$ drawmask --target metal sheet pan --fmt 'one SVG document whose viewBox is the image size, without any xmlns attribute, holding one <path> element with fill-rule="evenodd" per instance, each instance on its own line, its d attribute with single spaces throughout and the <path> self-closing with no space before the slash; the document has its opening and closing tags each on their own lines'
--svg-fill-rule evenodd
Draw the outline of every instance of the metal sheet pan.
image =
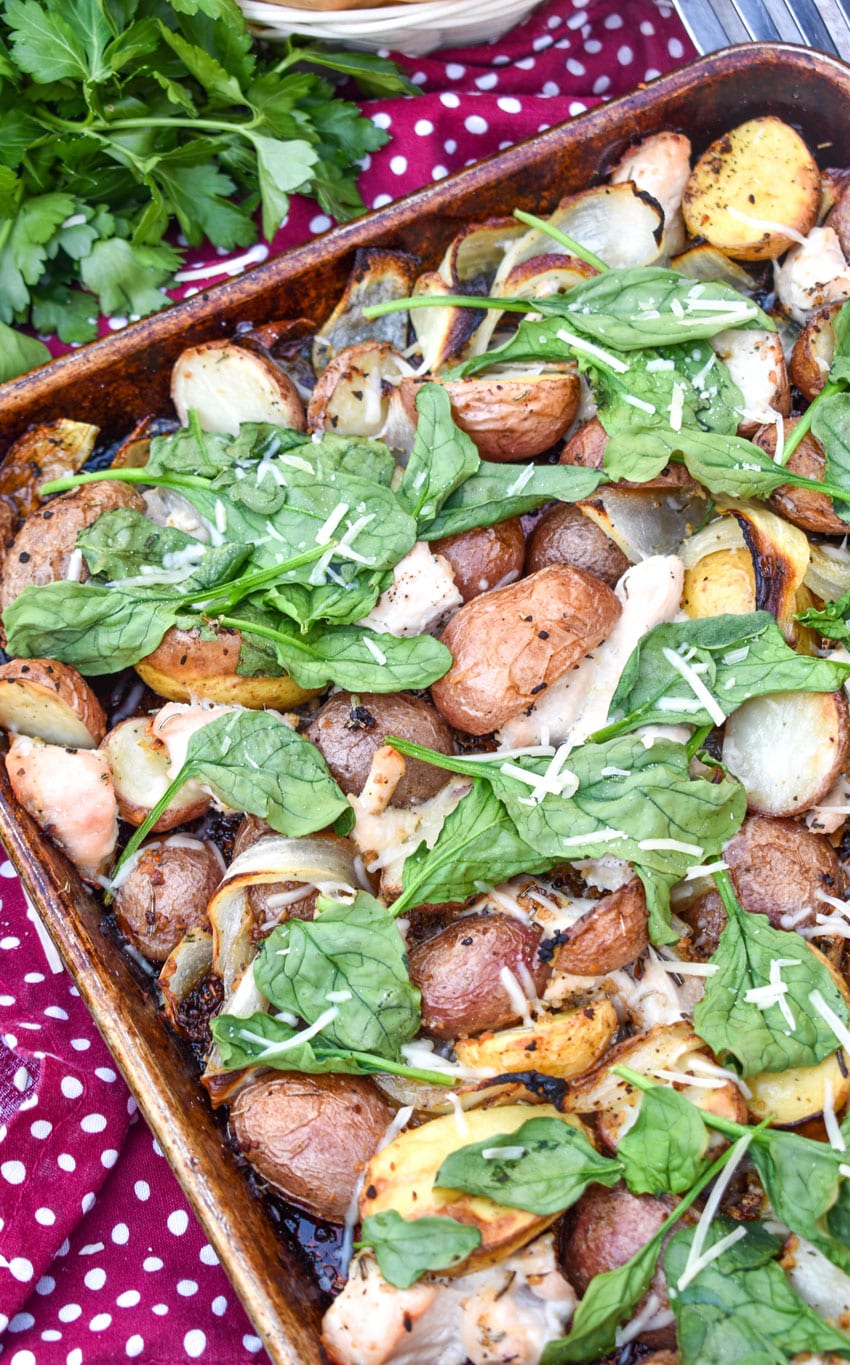
<svg viewBox="0 0 850 1365">
<path fill-rule="evenodd" d="M 593 184 L 632 141 L 660 129 L 688 132 L 699 151 L 716 135 L 748 118 L 771 112 L 798 126 L 824 165 L 850 165 L 850 68 L 804 48 L 762 45 L 722 51 L 352 224 L 333 231 L 257 269 L 0 388 L 0 452 L 31 424 L 65 416 L 98 424 L 107 439 L 128 432 L 137 418 L 169 411 L 169 368 L 183 347 L 231 334 L 238 323 L 261 323 L 290 316 L 323 320 L 342 290 L 356 247 L 381 244 L 413 252 L 432 268 L 460 223 L 522 208 L 539 211 L 551 208 L 564 194 Z M 320 1365 L 321 1296 L 298 1252 L 279 1238 L 265 1204 L 256 1197 L 187 1066 L 184 1053 L 159 1016 L 155 998 L 140 985 L 120 947 L 104 932 L 101 910 L 64 859 L 13 802 L 4 769 L 0 773 L 0 836 L 139 1104 L 276 1365 Z"/>
</svg>

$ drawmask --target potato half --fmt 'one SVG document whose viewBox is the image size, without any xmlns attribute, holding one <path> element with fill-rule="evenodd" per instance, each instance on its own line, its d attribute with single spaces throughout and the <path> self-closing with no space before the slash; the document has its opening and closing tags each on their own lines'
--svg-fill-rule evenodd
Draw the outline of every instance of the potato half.
<svg viewBox="0 0 850 1365">
<path fill-rule="evenodd" d="M 147 715 L 125 719 L 111 729 L 99 747 L 109 761 L 120 817 L 135 826 L 141 825 L 156 803 L 164 794 L 171 779 L 167 749 L 151 737 Z M 211 798 L 190 782 L 178 792 L 166 810 L 152 828 L 151 833 L 160 833 L 203 815 L 210 805 Z"/>
<path fill-rule="evenodd" d="M 572 1079 L 587 1071 L 601 1058 L 618 1029 L 618 1020 L 615 1008 L 607 998 L 601 998 L 584 1007 L 555 1014 L 540 1014 L 531 1025 L 459 1040 L 455 1044 L 456 1056 L 464 1064 L 480 1068 L 494 1068 L 501 1073 L 533 1070 L 563 1079 Z"/>
<path fill-rule="evenodd" d="M 213 341 L 183 351 L 176 361 L 172 374 L 171 396 L 181 424 L 186 425 L 190 409 L 196 409 L 203 430 L 237 435 L 242 422 L 266 422 L 300 431 L 306 430 L 304 407 L 293 383 L 271 360 L 228 341 Z"/>
<path fill-rule="evenodd" d="M 776 259 L 815 225 L 820 202 L 820 173 L 811 152 L 795 130 L 780 119 L 770 116 L 745 122 L 712 143 L 698 161 L 685 189 L 683 208 L 686 225 L 691 236 L 704 238 L 712 245 L 740 260 Z"/>
<path fill-rule="evenodd" d="M 446 1216 L 480 1229 L 481 1245 L 451 1273 L 467 1273 L 487 1267 L 526 1244 L 553 1222 L 557 1215 L 543 1216 L 501 1206 L 488 1198 L 434 1186 L 439 1167 L 451 1153 L 467 1145 L 515 1132 L 530 1118 L 548 1117 L 585 1131 L 580 1121 L 547 1105 L 512 1105 L 466 1111 L 462 1133 L 454 1115 L 443 1116 L 401 1134 L 371 1159 L 366 1171 L 360 1205 L 360 1218 L 391 1209 L 403 1217 Z"/>
<path fill-rule="evenodd" d="M 246 677 L 237 674 L 241 637 L 238 632 L 224 629 L 217 632 L 214 639 L 205 640 L 198 629 L 187 630 L 174 627 L 167 632 L 158 648 L 135 666 L 140 677 L 153 691 L 169 700 L 182 702 L 200 698 L 226 704 L 237 704 L 253 709 L 273 708 L 286 710 L 316 694 L 298 686 L 289 675 Z"/>
<path fill-rule="evenodd" d="M 94 692 L 75 669 L 60 662 L 47 659 L 22 659 L 18 658 L 0 667 L 0 726 L 14 733 L 42 739 L 47 743 L 85 749 L 97 747 L 106 732 L 106 717 Z"/>
<path fill-rule="evenodd" d="M 721 760 L 744 785 L 750 810 L 764 815 L 791 816 L 802 814 L 825 797 L 847 764 L 850 733 L 847 702 L 844 693 L 783 693 L 750 699 L 727 719 Z"/>
<path fill-rule="evenodd" d="M 516 583 L 472 599 L 455 614 L 441 638 L 453 653 L 453 664 L 447 674 L 432 686 L 432 697 L 438 709 L 451 724 L 472 734 L 483 735 L 505 723 L 566 673 L 608 635 L 622 612 L 617 597 L 601 580 L 568 565 L 552 565 Z"/>
<path fill-rule="evenodd" d="M 579 405 L 580 386 L 577 374 L 529 374 L 514 378 L 492 376 L 442 382 L 450 399 L 453 417 L 458 426 L 471 437 L 483 459 L 497 462 L 526 460 L 540 454 L 562 439 L 575 417 Z M 420 380 L 404 379 L 400 388 L 403 403 L 411 417 L 416 418 L 415 399 Z"/>
</svg>

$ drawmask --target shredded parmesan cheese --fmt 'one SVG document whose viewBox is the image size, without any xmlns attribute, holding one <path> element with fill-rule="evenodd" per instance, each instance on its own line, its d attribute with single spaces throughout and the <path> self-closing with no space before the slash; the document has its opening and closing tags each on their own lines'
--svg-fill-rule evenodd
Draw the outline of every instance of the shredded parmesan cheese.
<svg viewBox="0 0 850 1365">
<path fill-rule="evenodd" d="M 752 1139 L 752 1133 L 747 1133 L 737 1140 L 733 1147 L 728 1161 L 713 1187 L 697 1225 L 684 1270 L 677 1283 L 677 1289 L 680 1293 L 719 1253 L 718 1246 L 725 1250 L 731 1243 L 726 1239 L 722 1239 L 707 1253 L 702 1252 L 712 1222 L 719 1208 L 720 1204 L 738 1166 L 745 1155 Z M 735 1241 L 747 1233 L 743 1227 L 736 1230 Z"/>
<path fill-rule="evenodd" d="M 809 993 L 809 1000 L 817 1012 L 828 1025 L 843 1048 L 850 1052 L 850 1031 L 845 1024 L 826 1001 L 818 989 Z"/>
<path fill-rule="evenodd" d="M 384 666 L 387 662 L 386 656 L 376 643 L 367 635 L 364 635 L 363 642 L 368 650 L 372 655 L 375 660 L 380 666 Z"/>
<path fill-rule="evenodd" d="M 808 244 L 806 237 L 791 226 L 745 213 L 731 205 L 727 205 L 726 210 L 730 217 L 760 232 L 778 233 L 804 247 Z"/>
<path fill-rule="evenodd" d="M 557 333 L 557 338 L 574 349 L 592 356 L 601 361 L 617 373 L 626 373 L 629 368 L 628 364 L 601 348 L 579 336 L 564 329 L 560 329 Z"/>
<path fill-rule="evenodd" d="M 670 427 L 675 432 L 681 431 L 684 408 L 684 386 L 678 382 L 673 385 L 671 402 L 669 408 Z"/>
<path fill-rule="evenodd" d="M 676 670 L 689 686 L 698 700 L 702 703 L 709 715 L 716 725 L 722 725 L 726 719 L 726 714 L 690 664 L 685 661 L 680 655 L 668 647 L 664 647 L 662 651 L 664 657 L 671 667 Z"/>
<path fill-rule="evenodd" d="M 589 844 L 612 842 L 627 837 L 625 832 L 610 828 L 605 829 L 581 835 L 566 837 L 561 841 L 563 847 L 574 847 Z"/>
<path fill-rule="evenodd" d="M 835 1109 L 832 1082 L 829 1077 L 824 1077 L 822 1108 L 824 1123 L 830 1145 L 836 1152 L 846 1152 L 846 1143 L 840 1129 Z"/>
</svg>

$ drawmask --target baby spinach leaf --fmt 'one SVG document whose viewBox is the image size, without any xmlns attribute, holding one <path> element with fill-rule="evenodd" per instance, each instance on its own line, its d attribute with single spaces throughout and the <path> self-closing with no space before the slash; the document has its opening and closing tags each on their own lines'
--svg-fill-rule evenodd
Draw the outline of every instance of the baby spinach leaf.
<svg viewBox="0 0 850 1365">
<path fill-rule="evenodd" d="M 8 652 L 21 657 L 49 657 L 71 665 L 87 676 L 98 676 L 131 666 L 153 651 L 176 620 L 180 610 L 178 603 L 131 591 L 69 581 L 59 581 L 40 586 L 28 585 L 4 612 Z"/>
<path fill-rule="evenodd" d="M 751 300 L 730 287 L 714 280 L 708 285 L 661 266 L 612 268 L 569 289 L 564 293 L 530 300 L 510 297 L 485 299 L 452 295 L 429 301 L 422 299 L 406 300 L 400 305 L 379 305 L 367 310 L 367 316 L 375 317 L 398 306 L 417 307 L 455 305 L 543 315 L 543 319 L 557 319 L 563 331 L 573 331 L 600 344 L 631 352 L 707 339 L 728 328 L 757 326 L 775 332 L 774 321 Z M 475 360 L 494 364 L 494 358 L 505 360 L 504 348 Z M 461 368 L 464 375 L 473 372 L 468 363 Z"/>
<path fill-rule="evenodd" d="M 403 894 L 393 903 L 393 914 L 399 914 L 419 905 L 464 900 L 485 885 L 489 886 L 510 878 L 520 872 L 543 872 L 554 864 L 548 855 L 542 856 L 523 840 L 503 805 L 484 782 L 473 782 L 472 788 L 447 817 L 432 848 L 423 843 L 405 860 L 402 877 Z"/>
<path fill-rule="evenodd" d="M 692 476 L 713 493 L 735 498 L 766 498 L 778 487 L 786 484 L 826 493 L 838 500 L 850 493 L 848 485 L 810 479 L 784 468 L 752 442 L 738 436 L 683 428 L 678 434 L 659 428 L 656 435 L 670 458 L 681 458 Z"/>
<path fill-rule="evenodd" d="M 185 762 L 155 806 L 132 836 L 116 866 L 116 873 L 139 846 L 181 787 L 191 779 L 208 786 L 224 806 L 264 818 L 277 832 L 296 838 L 336 824 L 339 833 L 347 833 L 353 821 L 352 809 L 333 779 L 319 750 L 271 712 L 237 709 L 221 715 L 190 736 Z"/>
<path fill-rule="evenodd" d="M 641 1100 L 638 1117 L 618 1143 L 617 1156 L 623 1167 L 624 1177 L 631 1191 L 638 1194 L 684 1193 L 693 1185 L 705 1168 L 709 1134 L 697 1108 L 678 1092 L 658 1085 L 645 1093 Z"/>
<path fill-rule="evenodd" d="M 844 1153 L 836 1152 L 828 1145 L 788 1132 L 766 1129 L 752 1145 L 750 1155 L 776 1216 L 798 1235 L 810 1241 L 846 1272 L 850 1274 L 850 1246 L 842 1235 L 840 1225 L 847 1202 L 847 1183 L 840 1170 Z M 836 1208 L 835 1227 L 829 1223 L 829 1216 Z"/>
<path fill-rule="evenodd" d="M 850 589 L 841 598 L 825 603 L 821 609 L 811 607 L 795 616 L 803 625 L 819 633 L 829 640 L 847 643 L 850 639 Z"/>
<path fill-rule="evenodd" d="M 657 626 L 644 636 L 629 658 L 611 702 L 611 716 L 625 711 L 625 716 L 595 736 L 624 732 L 650 723 L 685 723 L 701 725 L 714 720 L 683 676 L 670 662 L 664 651 L 670 651 L 688 662 L 727 716 L 750 698 L 785 691 L 828 692 L 839 690 L 850 675 L 850 664 L 796 654 L 786 643 L 772 616 L 766 610 L 744 614 L 730 614 Z"/>
<path fill-rule="evenodd" d="M 835 1034 L 809 1001 L 816 990 L 844 1024 L 850 1023 L 850 1013 L 826 966 L 814 955 L 805 939 L 796 933 L 773 929 L 765 915 L 747 913 L 740 905 L 727 872 L 714 875 L 728 918 L 717 949 L 710 960 L 718 969 L 707 979 L 705 994 L 694 1010 L 694 1028 L 718 1056 L 735 1056 L 745 1076 L 816 1065 L 838 1048 Z M 779 992 L 790 1015 L 787 1019 L 778 1002 L 760 1006 L 745 999 L 750 991 L 783 984 L 787 989 Z"/>
<path fill-rule="evenodd" d="M 808 432 L 813 429 L 821 409 L 832 397 L 844 393 L 850 380 L 850 307 L 844 302 L 832 321 L 834 344 L 833 358 L 825 384 L 798 420 L 784 442 L 781 463 L 787 464 L 791 456 Z M 817 437 L 823 442 L 824 438 L 822 434 Z M 832 425 L 828 421 L 827 428 Z"/>
<path fill-rule="evenodd" d="M 665 1252 L 664 1266 L 677 1325 L 677 1343 L 681 1365 L 717 1365 L 731 1361 L 748 1361 L 753 1365 L 784 1364 L 803 1352 L 832 1352 L 850 1359 L 850 1340 L 832 1327 L 799 1298 L 774 1258 L 781 1249 L 781 1242 L 758 1224 L 748 1224 L 744 1237 L 706 1266 L 680 1291 L 675 1287 L 685 1269 L 696 1229 L 685 1228 L 673 1235 Z M 741 1225 L 720 1217 L 710 1227 L 705 1245 L 707 1250 Z"/>
<path fill-rule="evenodd" d="M 565 294 L 531 301 L 527 306 L 545 315 L 560 315 L 570 327 L 599 343 L 628 351 L 679 344 L 710 338 L 728 327 L 760 327 L 775 332 L 775 324 L 755 303 L 731 287 L 713 280 L 709 286 L 661 266 L 611 269 L 574 287 Z"/>
<path fill-rule="evenodd" d="M 591 1184 L 597 1183 L 610 1188 L 622 1177 L 621 1164 L 598 1153 L 578 1129 L 556 1119 L 543 1117 L 530 1119 L 517 1130 L 459 1148 L 443 1160 L 434 1185 L 489 1198 L 501 1205 L 545 1216 L 570 1208 Z"/>
<path fill-rule="evenodd" d="M 566 465 L 522 465 L 482 462 L 481 467 L 451 494 L 433 519 L 421 525 L 419 533 L 421 539 L 431 541 L 478 527 L 494 525 L 509 518 L 531 511 L 548 501 L 574 502 L 589 497 L 607 477 L 601 471 Z"/>
<path fill-rule="evenodd" d="M 246 1018 L 222 1013 L 211 1021 L 211 1032 L 221 1052 L 221 1063 L 226 1071 L 258 1066 L 310 1074 L 337 1074 L 368 1075 L 377 1073 L 398 1075 L 433 1085 L 451 1086 L 453 1082 L 444 1072 L 431 1072 L 363 1051 L 339 1047 L 319 1033 L 308 1039 L 303 1038 L 304 1030 L 297 1030 L 273 1016 L 258 1012 Z"/>
<path fill-rule="evenodd" d="M 220 624 L 243 630 L 247 636 L 269 641 L 279 663 L 303 688 L 323 688 L 331 682 L 350 691 L 390 692 L 427 686 L 445 673 L 451 665 L 452 657 L 447 647 L 431 636 L 398 637 L 349 625 L 329 629 L 316 626 L 304 634 L 275 628 L 248 618 L 222 616 Z"/>
<path fill-rule="evenodd" d="M 141 513 L 128 508 L 118 508 L 102 513 L 94 523 L 79 532 L 77 542 L 91 574 L 113 580 L 139 577 L 147 567 L 174 568 L 174 594 L 183 596 L 195 587 L 206 588 L 225 581 L 234 575 L 251 556 L 251 547 L 231 544 L 213 547 L 176 528 L 157 526 Z M 169 565 L 169 558 L 176 555 L 182 556 L 179 569 Z"/>
<path fill-rule="evenodd" d="M 635 737 L 582 746 L 570 753 L 569 768 L 580 784 L 572 797 L 550 793 L 535 799 L 533 775 L 543 777 L 551 760 L 519 756 L 510 767 L 529 773 L 529 783 L 503 769 L 504 755 L 489 762 L 443 755 L 392 737 L 392 743 L 400 752 L 473 778 L 473 790 L 447 819 L 431 850 L 421 847 L 405 862 L 403 895 L 395 910 L 431 901 L 459 900 L 474 892 L 481 881 L 488 885 L 521 872 L 538 872 L 567 861 L 597 857 L 601 849 L 634 864 L 646 887 L 653 942 L 670 942 L 676 937 L 669 920 L 669 890 L 698 856 L 717 853 L 742 823 L 747 803 L 741 785 L 727 778 L 717 784 L 691 777 L 686 748 L 660 739 L 649 749 Z M 479 789 L 490 786 L 496 805 Z"/>
<path fill-rule="evenodd" d="M 410 984 L 405 948 L 394 917 L 386 907 L 361 891 L 352 905 L 320 897 L 317 916 L 313 921 L 291 920 L 275 928 L 263 944 L 255 964 L 255 982 L 275 1008 L 294 1013 L 311 1025 L 328 1010 L 330 1002 L 338 1010 L 335 1018 L 322 1029 L 322 1036 L 342 1048 L 352 1048 L 398 1059 L 400 1046 L 415 1036 L 420 1024 L 419 991 Z"/>
<path fill-rule="evenodd" d="M 835 512 L 844 520 L 850 520 L 850 393 L 840 392 L 821 399 L 810 422 L 812 434 L 823 446 L 825 457 L 824 482 L 845 490 L 845 501 L 835 499 L 833 504 Z M 850 367 L 850 358 L 845 358 L 842 365 Z"/>
<path fill-rule="evenodd" d="M 644 448 L 656 429 L 670 430 L 673 413 L 679 408 L 679 425 L 727 434 L 735 433 L 745 401 L 741 392 L 732 379 L 728 369 L 706 342 L 653 349 L 636 355 L 628 352 L 611 353 L 611 360 L 617 362 L 616 367 L 593 357 L 579 357 L 579 367 L 588 371 L 599 408 L 598 415 L 609 437 L 605 452 L 605 468 L 612 480 L 634 476 L 635 451 L 641 451 L 640 459 L 649 459 L 652 451 Z M 652 477 L 648 472 L 641 472 L 637 478 Z"/>
<path fill-rule="evenodd" d="M 617 1327 L 632 1315 L 648 1290 L 655 1271 L 661 1248 L 661 1238 L 656 1235 L 638 1253 L 621 1267 L 595 1275 L 576 1309 L 568 1336 L 545 1346 L 541 1359 L 542 1365 L 566 1365 L 569 1361 L 581 1365 L 607 1355 L 615 1346 Z"/>
<path fill-rule="evenodd" d="M 632 1316 L 650 1286 L 665 1235 L 693 1204 L 708 1184 L 721 1172 L 735 1150 L 729 1146 L 700 1177 L 649 1240 L 632 1259 L 616 1269 L 596 1275 L 591 1281 L 575 1313 L 569 1335 L 547 1345 L 541 1358 L 541 1365 L 565 1365 L 570 1362 L 580 1365 L 606 1355 L 615 1347 L 617 1326 Z M 728 1360 L 719 1358 L 712 1365 L 728 1365 Z"/>
<path fill-rule="evenodd" d="M 418 421 L 412 450 L 397 491 L 400 502 L 420 523 L 425 524 L 436 516 L 448 497 L 480 468 L 481 461 L 476 448 L 470 437 L 456 426 L 452 418 L 449 396 L 443 386 L 429 383 L 419 389 L 415 399 L 418 416 Z"/>
<path fill-rule="evenodd" d="M 401 1289 L 409 1288 L 427 1272 L 448 1269 L 463 1262 L 481 1244 L 481 1231 L 476 1227 L 461 1223 L 449 1217 L 436 1215 L 410 1220 L 404 1219 L 393 1209 L 368 1216 L 363 1222 L 358 1247 L 371 1247 L 385 1281 Z"/>
</svg>

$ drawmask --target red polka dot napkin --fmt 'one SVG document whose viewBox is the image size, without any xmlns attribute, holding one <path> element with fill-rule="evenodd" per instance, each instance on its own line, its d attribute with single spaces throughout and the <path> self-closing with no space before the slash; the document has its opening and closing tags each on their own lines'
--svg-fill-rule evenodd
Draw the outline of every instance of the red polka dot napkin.
<svg viewBox="0 0 850 1365">
<path fill-rule="evenodd" d="M 245 1365 L 266 1355 L 124 1085 L 73 986 L 24 897 L 10 864 L 0 860 L 0 1350 L 4 1365 L 96 1365 L 134 1359 L 153 1365 L 199 1360 L 208 1365 Z M 694 53 L 671 7 L 648 0 L 547 0 L 522 24 L 494 44 L 400 61 L 422 92 L 418 98 L 370 100 L 363 107 L 393 140 L 365 164 L 360 184 L 368 208 L 376 208 L 667 71 Z M 188 253 L 177 297 L 185 297 L 328 229 L 332 222 L 309 201 L 296 198 L 274 241 L 229 258 L 203 246 Z M 126 319 L 101 323 L 103 333 L 126 326 Z"/>
</svg>

